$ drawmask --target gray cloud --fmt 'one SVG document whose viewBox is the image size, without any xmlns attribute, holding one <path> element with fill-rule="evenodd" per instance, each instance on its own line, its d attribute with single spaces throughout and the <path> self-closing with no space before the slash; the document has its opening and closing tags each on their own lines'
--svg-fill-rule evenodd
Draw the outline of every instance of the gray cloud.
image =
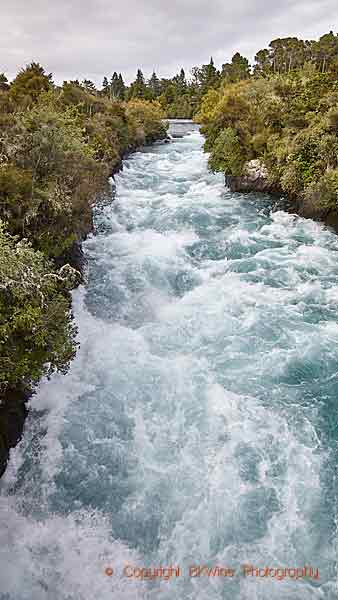
<svg viewBox="0 0 338 600">
<path fill-rule="evenodd" d="M 13 76 L 19 68 L 32 60 L 40 61 L 47 70 L 54 73 L 54 78 L 58 83 L 64 79 L 88 77 L 100 84 L 104 75 L 109 75 L 115 70 L 123 72 L 127 80 L 133 79 L 139 66 L 148 77 L 154 67 L 161 76 L 173 75 L 182 65 L 188 72 L 192 66 L 208 61 L 211 55 L 219 65 L 229 60 L 237 49 L 251 59 L 257 50 L 266 46 L 271 39 L 292 35 L 313 39 L 337 26 L 337 13 L 336 0 L 282 0 L 273 4 L 264 0 L 233 0 L 231 4 L 223 0 L 98 0 L 2 0 L 0 8 L 1 35 L 0 40 L 0 70 Z"/>
</svg>

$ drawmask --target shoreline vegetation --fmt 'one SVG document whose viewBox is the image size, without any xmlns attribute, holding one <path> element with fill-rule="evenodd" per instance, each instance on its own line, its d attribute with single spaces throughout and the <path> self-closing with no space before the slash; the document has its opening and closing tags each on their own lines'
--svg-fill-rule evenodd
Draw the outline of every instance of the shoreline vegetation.
<svg viewBox="0 0 338 600">
<path fill-rule="evenodd" d="M 10 83 L 4 73 L 0 73 L 0 478 L 5 470 L 10 450 L 20 439 L 26 414 L 26 402 L 41 378 L 56 372 L 66 373 L 77 347 L 75 326 L 71 308 L 71 290 L 83 280 L 81 242 L 93 229 L 92 209 L 97 199 L 108 193 L 108 178 L 121 168 L 123 157 L 136 149 L 167 137 L 165 118 L 193 119 L 202 126 L 210 170 L 223 172 L 232 190 L 274 192 L 287 196 L 294 212 L 336 224 L 338 220 L 338 36 L 331 31 L 316 41 L 283 38 L 272 41 L 268 48 L 257 52 L 254 65 L 238 53 L 218 71 L 212 58 L 208 64 L 193 68 L 188 79 L 183 69 L 171 79 L 160 79 L 154 72 L 147 82 L 139 68 L 134 82 L 126 87 L 122 75 L 114 72 L 111 78 L 105 77 L 100 91 L 90 80 L 65 82 L 59 87 L 40 64 L 34 62 L 22 69 Z"/>
<path fill-rule="evenodd" d="M 331 32 L 321 37 L 317 43 L 290 38 L 274 40 L 267 49 L 261 50 L 256 54 L 254 67 L 250 69 L 246 59 L 234 56 L 231 64 L 223 66 L 223 76 L 219 85 L 209 89 L 202 99 L 201 106 L 195 118 L 201 125 L 201 133 L 206 137 L 205 150 L 210 153 L 209 166 L 211 170 L 223 172 L 226 178 L 226 183 L 232 191 L 251 191 L 272 193 L 287 197 L 290 210 L 303 216 L 323 221 L 338 230 L 338 36 Z"/>
<path fill-rule="evenodd" d="M 20 71 L 10 85 L 4 75 L 0 75 L 0 477 L 5 470 L 10 450 L 20 439 L 26 414 L 26 402 L 41 378 L 57 371 L 63 373 L 67 371 L 77 349 L 76 332 L 71 307 L 71 290 L 83 280 L 82 272 L 83 262 L 81 242 L 93 229 L 92 209 L 97 199 L 109 193 L 108 178 L 121 168 L 123 157 L 140 147 L 167 138 L 167 127 L 163 121 L 164 113 L 159 103 L 136 97 L 124 102 L 108 98 L 86 84 L 66 81 L 60 88 L 54 85 L 51 77 L 38 63 L 32 63 Z"/>
</svg>

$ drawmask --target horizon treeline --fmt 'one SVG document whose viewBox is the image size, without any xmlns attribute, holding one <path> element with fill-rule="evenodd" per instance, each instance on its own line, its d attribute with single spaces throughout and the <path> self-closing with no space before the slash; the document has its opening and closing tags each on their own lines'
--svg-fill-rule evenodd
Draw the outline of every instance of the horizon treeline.
<svg viewBox="0 0 338 600">
<path fill-rule="evenodd" d="M 112 98 L 121 99 L 141 98 L 149 100 L 158 100 L 169 117 L 191 117 L 195 115 L 199 108 L 202 98 L 210 88 L 216 89 L 223 85 L 234 83 L 238 81 L 261 77 L 266 78 L 278 74 L 285 74 L 302 68 L 307 64 L 311 64 L 318 72 L 325 73 L 331 68 L 338 57 L 338 35 L 331 31 L 320 37 L 318 41 L 314 40 L 304 40 L 293 37 L 278 38 L 270 42 L 268 48 L 260 49 L 256 54 L 252 66 L 246 57 L 237 52 L 233 56 L 230 62 L 224 63 L 220 70 L 216 68 L 212 56 L 209 62 L 192 68 L 188 76 L 183 68 L 171 78 L 160 78 L 155 71 L 147 81 L 141 69 L 137 70 L 136 78 L 129 86 L 125 85 L 122 74 L 114 72 L 111 78 L 105 77 L 100 92 Z"/>
<path fill-rule="evenodd" d="M 318 40 L 305 40 L 294 37 L 276 38 L 269 43 L 268 48 L 258 50 L 254 58 L 253 64 L 244 56 L 237 51 L 229 62 L 224 63 L 220 69 L 216 68 L 212 56 L 208 63 L 193 67 L 188 75 L 182 67 L 172 78 L 162 78 L 154 71 L 148 80 L 144 75 L 142 69 L 138 67 L 135 79 L 129 86 L 125 84 L 122 72 L 114 71 L 111 76 L 104 76 L 101 87 L 97 88 L 91 80 L 87 79 L 70 81 L 69 83 L 77 86 L 92 94 L 106 97 L 113 101 L 127 101 L 133 99 L 158 100 L 168 117 L 185 118 L 193 117 L 198 111 L 202 98 L 210 88 L 216 89 L 221 86 L 252 78 L 267 78 L 277 74 L 281 75 L 304 68 L 305 64 L 312 65 L 319 72 L 324 73 L 331 69 L 338 58 L 338 35 L 331 31 L 321 36 Z M 8 85 L 8 81 L 4 73 L 0 74 L 0 88 L 4 89 Z"/>
</svg>

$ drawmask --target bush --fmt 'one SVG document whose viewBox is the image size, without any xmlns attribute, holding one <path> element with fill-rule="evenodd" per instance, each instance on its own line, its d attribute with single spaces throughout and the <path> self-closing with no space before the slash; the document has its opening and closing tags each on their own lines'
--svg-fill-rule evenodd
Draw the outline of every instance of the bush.
<svg viewBox="0 0 338 600">
<path fill-rule="evenodd" d="M 138 142 L 144 141 L 147 143 L 151 143 L 158 139 L 162 139 L 166 137 L 167 126 L 162 120 L 164 116 L 161 106 L 158 102 L 144 101 L 135 99 L 128 102 L 126 106 L 126 112 L 135 130 Z"/>
<path fill-rule="evenodd" d="M 106 173 L 94 159 L 94 151 L 87 142 L 84 131 L 80 126 L 77 113 L 71 108 L 61 111 L 53 95 L 48 94 L 42 97 L 32 108 L 16 113 L 13 127 L 6 131 L 2 144 L 3 155 L 6 161 L 0 164 L 0 218 L 7 221 L 10 233 L 28 237 L 36 249 L 43 250 L 47 256 L 54 257 L 60 256 L 64 251 L 91 229 L 91 205 L 97 193 L 103 188 Z"/>
<path fill-rule="evenodd" d="M 76 281 L 76 271 L 63 268 L 57 274 L 53 270 L 53 266 L 41 252 L 34 251 L 29 243 L 24 240 L 19 241 L 5 232 L 4 225 L 0 222 L 0 393 L 5 393 L 7 389 L 20 386 L 24 388 L 35 384 L 42 375 L 49 375 L 56 370 L 65 371 L 75 352 L 75 338 L 76 330 L 71 319 L 70 306 L 71 300 L 69 290 Z"/>
<path fill-rule="evenodd" d="M 328 171 L 317 181 L 311 184 L 305 191 L 304 198 L 304 202 L 306 210 L 317 211 L 323 213 L 338 213 L 338 169 Z"/>
<path fill-rule="evenodd" d="M 215 172 L 220 171 L 225 172 L 226 175 L 241 175 L 245 164 L 245 156 L 238 138 L 234 129 L 230 128 L 227 128 L 219 134 L 212 149 L 209 159 L 209 168 Z"/>
</svg>

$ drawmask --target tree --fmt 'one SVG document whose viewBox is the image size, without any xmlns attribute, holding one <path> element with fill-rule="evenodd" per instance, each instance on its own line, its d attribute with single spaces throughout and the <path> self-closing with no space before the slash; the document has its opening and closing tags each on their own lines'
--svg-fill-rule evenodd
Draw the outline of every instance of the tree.
<svg viewBox="0 0 338 600">
<path fill-rule="evenodd" d="M 265 49 L 261 49 L 263 50 L 259 50 L 255 56 L 254 75 L 257 76 L 266 77 L 270 75 L 272 71 L 271 68 L 271 62 L 269 50 Z"/>
<path fill-rule="evenodd" d="M 119 83 L 119 97 L 120 99 L 124 99 L 126 91 L 126 87 L 121 73 L 119 73 L 118 81 Z"/>
<path fill-rule="evenodd" d="M 110 86 L 107 77 L 105 76 L 102 83 L 102 94 L 105 96 L 109 96 L 110 94 Z"/>
<path fill-rule="evenodd" d="M 143 101 L 139 99 L 134 99 L 128 102 L 126 110 L 128 117 L 134 121 L 137 127 L 137 130 L 141 132 L 140 142 L 150 143 L 158 139 L 162 139 L 166 137 L 166 126 L 163 121 L 164 115 L 159 102 L 153 101 Z"/>
<path fill-rule="evenodd" d="M 118 86 L 119 88 L 118 80 L 118 76 L 117 72 L 114 72 L 111 78 L 110 83 L 110 95 L 111 99 L 115 99 L 118 98 Z"/>
<path fill-rule="evenodd" d="M 175 101 L 176 95 L 176 91 L 175 87 L 173 83 L 168 83 L 170 84 L 166 85 L 161 97 L 166 105 L 170 105 L 171 104 Z"/>
<path fill-rule="evenodd" d="M 177 92 L 178 95 L 182 95 L 186 93 L 188 88 L 184 69 L 182 68 L 181 67 L 180 73 L 174 77 L 172 81 L 175 83 Z"/>
<path fill-rule="evenodd" d="M 157 76 L 155 70 L 152 74 L 151 78 L 149 79 L 148 86 L 151 92 L 153 98 L 155 99 L 159 96 L 161 92 L 161 88 L 159 79 Z"/>
<path fill-rule="evenodd" d="M 219 83 L 219 73 L 215 67 L 213 59 L 211 56 L 210 62 L 201 66 L 200 68 L 196 67 L 192 68 L 192 74 L 199 89 L 202 95 L 206 93 L 209 88 L 216 88 Z"/>
<path fill-rule="evenodd" d="M 331 31 L 327 34 L 322 35 L 318 42 L 313 42 L 312 48 L 312 52 L 313 58 L 317 66 L 318 70 L 324 73 L 328 70 L 331 63 L 335 62 L 338 58 L 338 35 L 333 35 L 335 34 Z"/>
<path fill-rule="evenodd" d="M 136 80 L 131 84 L 130 89 L 130 98 L 145 98 L 148 96 L 147 92 L 147 88 L 143 74 L 141 70 L 142 69 L 138 69 L 136 77 Z"/>
<path fill-rule="evenodd" d="M 9 88 L 8 80 L 5 74 L 4 73 L 0 73 L 0 91 L 7 91 Z"/>
<path fill-rule="evenodd" d="M 294 37 L 289 37 L 285 38 L 278 38 L 270 42 L 269 46 L 270 50 L 270 59 L 273 71 L 280 74 L 290 72 L 291 70 L 301 68 L 304 64 L 307 58 L 307 45 L 304 41 Z"/>
<path fill-rule="evenodd" d="M 82 82 L 82 88 L 83 86 L 85 90 L 92 94 L 96 94 L 97 91 L 95 85 L 91 80 L 85 79 Z"/>
<path fill-rule="evenodd" d="M 224 131 L 223 129 L 216 139 L 211 152 L 208 163 L 211 170 L 215 172 L 220 171 L 224 172 L 227 175 L 241 175 L 242 173 L 245 162 L 245 153 L 242 148 L 238 137 L 235 130 L 231 128 L 226 128 Z"/>
<path fill-rule="evenodd" d="M 10 86 L 10 93 L 14 100 L 19 103 L 23 103 L 26 105 L 36 102 L 41 93 L 50 90 L 53 86 L 51 74 L 47 74 L 42 66 L 38 63 L 33 62 L 20 71 Z"/>
<path fill-rule="evenodd" d="M 242 80 L 248 79 L 250 76 L 250 68 L 248 60 L 239 53 L 237 52 L 232 58 L 231 63 L 227 63 L 222 66 L 222 78 L 228 82 L 233 83 Z"/>
</svg>

